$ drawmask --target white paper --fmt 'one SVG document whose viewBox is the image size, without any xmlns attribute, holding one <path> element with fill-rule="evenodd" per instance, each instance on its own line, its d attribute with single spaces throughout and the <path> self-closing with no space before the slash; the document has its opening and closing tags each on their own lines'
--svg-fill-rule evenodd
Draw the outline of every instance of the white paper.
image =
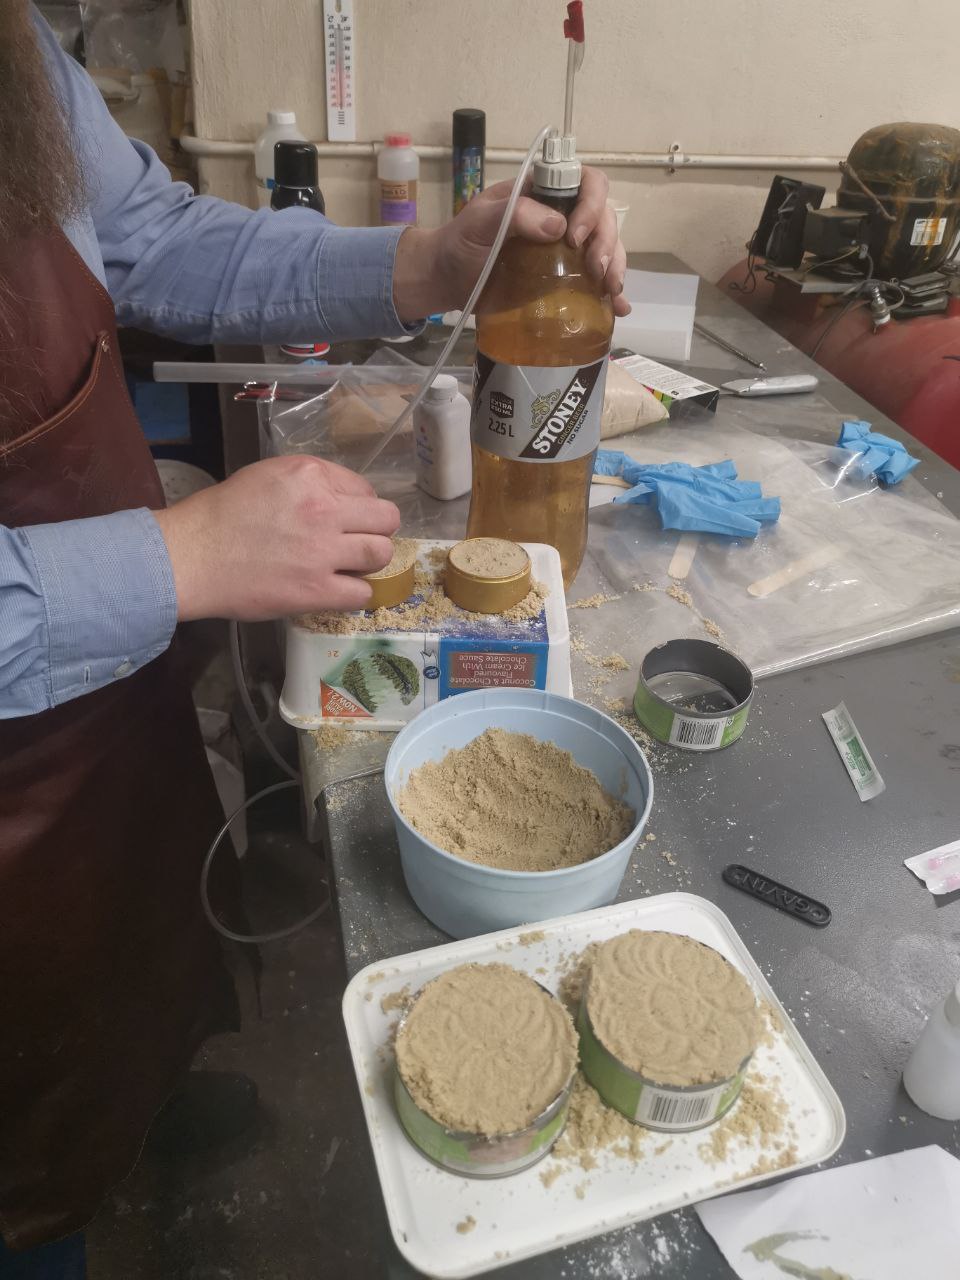
<svg viewBox="0 0 960 1280">
<path fill-rule="evenodd" d="M 612 345 L 625 347 L 655 359 L 687 361 L 690 355 L 699 277 L 687 274 L 651 272 L 629 269 L 625 273 L 624 294 L 632 306 L 631 315 L 616 318 Z"/>
<path fill-rule="evenodd" d="M 701 1221 L 741 1280 L 937 1280 L 956 1280 L 960 1274 L 960 1162 L 935 1145 L 802 1176 L 769 1188 L 735 1194 L 696 1205 Z"/>
</svg>

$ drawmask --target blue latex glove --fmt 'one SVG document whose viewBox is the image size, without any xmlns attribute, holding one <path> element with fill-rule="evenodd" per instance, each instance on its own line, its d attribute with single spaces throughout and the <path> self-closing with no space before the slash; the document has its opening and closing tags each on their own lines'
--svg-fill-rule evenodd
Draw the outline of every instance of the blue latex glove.
<svg viewBox="0 0 960 1280">
<path fill-rule="evenodd" d="M 780 499 L 762 497 L 760 483 L 738 480 L 735 465 L 729 460 L 697 467 L 684 463 L 642 464 L 621 451 L 599 450 L 595 460 L 594 474 L 622 477 L 631 487 L 614 498 L 614 504 L 653 504 L 657 508 L 663 529 L 704 532 L 754 538 L 763 523 L 774 523 L 780 516 Z"/>
<path fill-rule="evenodd" d="M 919 460 L 908 453 L 903 445 L 897 440 L 872 430 L 869 422 L 862 420 L 845 420 L 842 425 L 837 445 L 862 455 L 856 468 L 861 475 L 875 475 L 879 483 L 885 487 L 896 484 L 919 464 Z"/>
</svg>

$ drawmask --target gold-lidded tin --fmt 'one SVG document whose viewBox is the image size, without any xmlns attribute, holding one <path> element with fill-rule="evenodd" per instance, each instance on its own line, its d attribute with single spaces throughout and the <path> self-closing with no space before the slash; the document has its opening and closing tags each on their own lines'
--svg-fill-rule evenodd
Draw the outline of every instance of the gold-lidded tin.
<svg viewBox="0 0 960 1280">
<path fill-rule="evenodd" d="M 365 608 L 369 611 L 396 606 L 409 599 L 414 594 L 417 557 L 417 542 L 412 539 L 395 539 L 394 553 L 389 565 L 376 573 L 362 576 L 371 587 L 374 593 Z"/>
<path fill-rule="evenodd" d="M 710 641 L 684 638 L 668 641 L 649 651 L 642 662 L 634 699 L 634 712 L 641 723 L 659 741 L 686 750 L 703 752 L 721 749 L 738 740 L 744 732 L 754 693 L 753 673 L 736 655 Z"/>
<path fill-rule="evenodd" d="M 592 963 L 603 967 L 603 996 L 599 996 L 601 977 L 593 968 L 585 980 L 577 1017 L 581 1067 L 586 1078 L 606 1103 L 631 1121 L 653 1130 L 675 1133 L 701 1129 L 721 1119 L 738 1099 L 759 1037 L 760 1023 L 755 994 L 746 978 L 718 951 L 692 938 L 661 931 L 632 930 L 606 942 Z M 688 1070 L 680 1071 L 680 1062 L 663 1064 L 664 1073 L 672 1082 L 655 1079 L 643 1067 L 656 1062 L 659 1053 L 682 1051 L 685 1044 Z M 710 991 L 692 1005 L 677 985 L 681 956 L 689 967 L 689 992 Z M 703 1045 L 711 1046 L 717 1070 L 711 1075 L 704 1070 Z M 720 1025 L 736 1037 L 727 1047 L 716 1047 Z M 591 985 L 596 981 L 599 1004 L 590 1012 Z M 594 1019 L 603 1024 L 610 1043 L 605 1043 Z M 698 1065 L 696 1072 L 689 1070 L 689 1054 Z M 686 1073 L 695 1083 L 678 1083 Z"/>
<path fill-rule="evenodd" d="M 531 560 L 523 546 L 509 540 L 483 537 L 463 540 L 450 549 L 446 563 L 444 588 L 446 594 L 458 607 L 471 612 L 491 614 L 504 612 L 523 600 L 531 589 Z"/>
<path fill-rule="evenodd" d="M 577 1064 L 575 1047 L 571 1043 L 572 1057 L 569 1074 L 559 1091 L 528 1124 L 507 1132 L 490 1134 L 458 1130 L 440 1122 L 415 1100 L 404 1078 L 399 1059 L 395 1063 L 393 1088 L 398 1117 L 408 1139 L 426 1158 L 445 1170 L 466 1177 L 485 1179 L 505 1177 L 529 1168 L 547 1155 L 565 1127 Z M 396 1044 L 400 1042 L 407 1024 L 424 992 L 430 987 L 429 982 L 418 993 L 401 1018 L 396 1030 Z M 552 992 L 533 979 L 528 979 L 563 1011 L 563 1019 L 573 1037 L 569 1016 Z"/>
</svg>

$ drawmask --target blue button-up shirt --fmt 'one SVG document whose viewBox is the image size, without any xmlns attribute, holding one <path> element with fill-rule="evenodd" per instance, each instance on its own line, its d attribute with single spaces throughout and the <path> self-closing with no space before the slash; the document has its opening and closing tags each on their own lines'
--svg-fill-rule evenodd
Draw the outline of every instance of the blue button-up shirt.
<svg viewBox="0 0 960 1280">
<path fill-rule="evenodd" d="M 399 335 L 405 332 L 392 301 L 392 271 L 400 228 L 338 228 L 310 210 L 257 211 L 193 193 L 187 185 L 175 182 L 150 148 L 123 135 L 86 72 L 62 51 L 47 25 L 38 19 L 36 25 L 52 78 L 73 131 L 90 197 L 85 216 L 64 229 L 92 272 L 106 285 L 115 303 L 118 322 L 193 342 L 275 342 L 306 334 L 326 339 Z M 156 521 L 147 510 L 131 510 L 96 518 L 13 529 L 0 526 L 0 718 L 34 713 L 126 676 L 159 655 L 170 642 L 178 610 L 170 561 Z"/>
</svg>

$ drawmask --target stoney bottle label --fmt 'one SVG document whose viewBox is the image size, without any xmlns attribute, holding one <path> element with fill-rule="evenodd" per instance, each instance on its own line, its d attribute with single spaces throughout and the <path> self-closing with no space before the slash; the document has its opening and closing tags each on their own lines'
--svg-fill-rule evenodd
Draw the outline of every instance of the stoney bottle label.
<svg viewBox="0 0 960 1280">
<path fill-rule="evenodd" d="M 472 440 L 478 447 L 501 457 L 528 462 L 568 462 L 591 454 L 599 444 L 606 365 L 606 358 L 585 366 L 558 367 L 520 366 L 493 361 L 478 351 L 476 358 L 471 426 Z"/>
</svg>

